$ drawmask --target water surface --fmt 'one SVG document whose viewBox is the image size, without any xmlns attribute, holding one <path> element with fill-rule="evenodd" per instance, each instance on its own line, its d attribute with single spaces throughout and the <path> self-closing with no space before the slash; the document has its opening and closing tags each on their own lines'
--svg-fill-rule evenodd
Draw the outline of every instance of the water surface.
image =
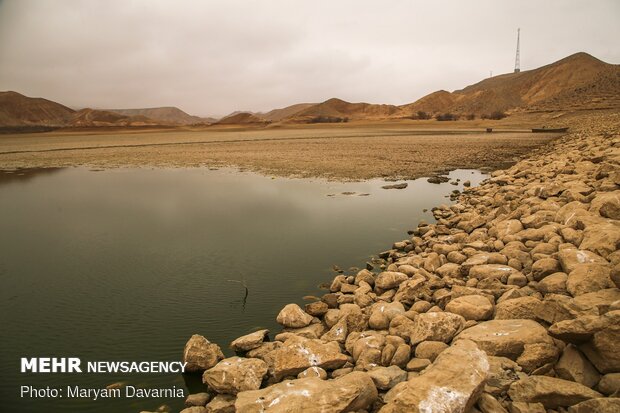
<svg viewBox="0 0 620 413">
<path fill-rule="evenodd" d="M 19 385 L 104 387 L 118 381 L 146 387 L 190 386 L 195 392 L 198 381 L 176 374 L 105 375 L 101 374 L 19 374 L 19 357 L 79 357 L 84 361 L 115 360 L 179 360 L 186 340 L 196 332 L 219 344 L 230 355 L 227 345 L 235 338 L 262 327 L 278 332 L 275 316 L 284 305 L 291 302 L 303 303 L 302 296 L 323 294 L 317 285 L 331 281 L 333 265 L 363 267 L 372 255 L 389 248 L 393 242 L 407 237 L 406 230 L 414 228 L 420 219 L 434 221 L 423 209 L 449 202 L 445 196 L 461 186 L 429 184 L 423 179 L 410 182 L 405 190 L 381 190 L 385 182 L 336 183 L 319 180 L 273 178 L 230 170 L 186 169 L 117 169 L 94 172 L 80 167 L 3 175 L 0 181 L 0 321 L 2 328 L 0 395 L 4 412 L 62 411 L 99 412 L 139 412 L 167 404 L 177 411 L 182 408 L 182 399 L 33 400 L 19 398 Z M 458 170 L 449 176 L 478 183 L 485 176 L 476 171 Z M 246 301 L 241 284 L 229 280 L 244 281 L 250 290 Z"/>
</svg>

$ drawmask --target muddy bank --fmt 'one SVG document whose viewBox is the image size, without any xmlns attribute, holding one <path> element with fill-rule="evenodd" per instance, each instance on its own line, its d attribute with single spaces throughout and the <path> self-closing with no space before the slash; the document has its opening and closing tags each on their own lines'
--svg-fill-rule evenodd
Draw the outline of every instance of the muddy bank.
<svg viewBox="0 0 620 413">
<path fill-rule="evenodd" d="M 392 248 L 379 254 L 379 264 L 353 274 L 338 274 L 332 281 L 329 293 L 302 308 L 290 303 L 276 317 L 283 329 L 267 341 L 270 332 L 262 330 L 235 340 L 231 345 L 239 356 L 225 359 L 218 345 L 197 334 L 188 341 L 182 356 L 202 378 L 209 391 L 187 398 L 192 412 L 279 412 L 297 408 L 301 411 L 351 411 L 382 412 L 423 411 L 462 412 L 557 412 L 616 411 L 619 405 L 620 375 L 620 289 L 620 114 L 582 120 L 579 130 L 551 143 L 509 169 L 497 171 L 479 187 L 467 189 L 454 205 L 434 208 L 437 224 L 420 224 L 410 238 L 394 243 Z"/>
<path fill-rule="evenodd" d="M 279 129 L 248 131 L 184 131 L 114 134 L 62 134 L 58 133 L 0 137 L 0 169 L 81 166 L 97 168 L 130 167 L 236 167 L 275 176 L 319 177 L 333 180 L 398 179 L 412 179 L 434 175 L 455 169 L 471 169 L 492 170 L 512 164 L 535 148 L 548 142 L 559 135 L 516 132 L 483 133 L 481 128 L 475 133 L 469 130 L 426 130 L 416 126 L 396 124 L 323 128 Z"/>
</svg>

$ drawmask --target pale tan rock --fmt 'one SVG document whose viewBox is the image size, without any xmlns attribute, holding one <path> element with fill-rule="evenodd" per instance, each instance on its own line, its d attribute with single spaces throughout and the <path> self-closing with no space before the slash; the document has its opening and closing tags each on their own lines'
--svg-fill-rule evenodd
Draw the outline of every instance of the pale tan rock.
<svg viewBox="0 0 620 413">
<path fill-rule="evenodd" d="M 263 329 L 238 338 L 231 343 L 230 347 L 235 351 L 242 352 L 251 350 L 258 347 L 263 343 L 265 338 L 270 331 L 266 329 Z"/>
<path fill-rule="evenodd" d="M 478 407 L 482 413 L 508 413 L 506 409 L 502 406 L 500 402 L 491 395 L 487 393 L 482 393 L 477 403 Z"/>
<path fill-rule="evenodd" d="M 290 376 L 295 376 L 307 368 L 317 366 L 329 371 L 343 366 L 348 360 L 347 356 L 341 353 L 340 348 L 337 342 L 326 342 L 322 340 L 311 339 L 307 339 L 299 337 L 294 337 L 287 340 L 282 347 L 278 348 L 270 354 L 272 361 L 270 368 L 274 377 L 278 380 Z"/>
<path fill-rule="evenodd" d="M 215 366 L 224 356 L 219 346 L 209 341 L 204 337 L 200 335 L 193 335 L 185 345 L 182 360 L 183 362 L 188 363 L 185 369 L 188 372 L 200 372 Z"/>
<path fill-rule="evenodd" d="M 607 265 L 591 263 L 589 264 L 578 264 L 568 276 L 566 283 L 567 290 L 573 297 L 592 292 L 596 292 L 600 290 L 615 287 L 610 277 L 611 269 L 612 268 Z"/>
<path fill-rule="evenodd" d="M 236 394 L 242 391 L 253 390 L 260 388 L 262 381 L 268 370 L 268 366 L 262 359 L 250 358 L 231 357 L 221 361 L 214 367 L 204 372 L 202 379 L 210 388 L 219 393 Z"/>
<path fill-rule="evenodd" d="M 592 363 L 598 371 L 604 374 L 620 372 L 620 346 L 617 345 L 620 343 L 620 309 L 606 313 L 601 317 L 605 327 L 594 333 L 592 339 L 579 347 L 580 349 Z"/>
<path fill-rule="evenodd" d="M 568 407 L 589 399 L 597 398 L 603 395 L 581 384 L 556 378 L 544 376 L 530 376 L 513 383 L 510 387 L 508 394 L 513 401 L 520 401 L 532 403 L 540 402 L 548 409 L 554 409 L 560 407 Z"/>
<path fill-rule="evenodd" d="M 415 316 L 410 336 L 410 343 L 413 345 L 428 340 L 437 341 L 441 341 L 446 343 L 451 341 L 453 337 L 463 329 L 465 323 L 465 319 L 459 315 L 445 312 L 429 312 Z"/>
<path fill-rule="evenodd" d="M 536 289 L 540 292 L 544 294 L 563 294 L 567 292 L 566 287 L 566 282 L 568 278 L 568 275 L 562 272 L 556 272 L 556 273 L 549 275 L 543 279 L 537 284 Z"/>
<path fill-rule="evenodd" d="M 536 322 L 532 320 L 492 320 L 483 322 L 475 326 L 462 331 L 455 339 L 455 343 L 461 340 L 470 340 L 475 342 L 481 350 L 485 351 L 489 355 L 506 357 L 515 360 L 522 355 L 526 344 L 543 343 L 553 345 L 553 341 L 547 333 L 546 329 Z"/>
<path fill-rule="evenodd" d="M 201 393 L 197 393 L 189 394 L 185 401 L 185 406 L 189 407 L 196 406 L 205 406 L 208 402 L 209 401 L 211 396 L 208 394 L 210 393 L 202 392 Z"/>
<path fill-rule="evenodd" d="M 288 304 L 281 310 L 276 319 L 279 324 L 285 327 L 292 328 L 296 328 L 305 327 L 309 325 L 312 321 L 313 317 L 305 312 L 296 304 Z"/>
<path fill-rule="evenodd" d="M 616 413 L 620 411 L 620 398 L 599 398 L 588 400 L 569 407 L 568 413 Z"/>
<path fill-rule="evenodd" d="M 224 394 L 217 394 L 206 406 L 206 413 L 235 413 L 235 405 L 236 398 L 234 395 Z"/>
<path fill-rule="evenodd" d="M 601 378 L 601 376 L 595 368 L 579 350 L 572 345 L 567 345 L 564 350 L 554 369 L 558 377 L 563 379 L 580 383 L 588 387 L 593 388 L 596 386 Z"/>
<path fill-rule="evenodd" d="M 568 274 L 579 264 L 592 263 L 607 264 L 607 261 L 602 257 L 591 251 L 569 248 L 571 249 L 564 249 L 558 252 L 558 259 L 564 272 Z"/>
<path fill-rule="evenodd" d="M 602 376 L 602 377 L 597 386 L 597 390 L 603 394 L 609 396 L 617 392 L 620 392 L 620 373 L 609 373 Z"/>
<path fill-rule="evenodd" d="M 388 390 L 392 388 L 399 383 L 407 380 L 407 372 L 396 366 L 390 366 L 388 367 L 376 367 L 368 371 L 368 373 L 372 379 L 376 387 L 380 390 Z"/>
<path fill-rule="evenodd" d="M 537 317 L 537 310 L 542 301 L 537 298 L 532 296 L 527 296 L 505 300 L 500 302 L 496 305 L 494 319 L 526 319 L 535 320 Z"/>
<path fill-rule="evenodd" d="M 398 301 L 395 301 L 391 303 L 379 302 L 372 305 L 368 324 L 370 328 L 380 330 L 388 329 L 391 320 L 396 316 L 405 312 L 404 306 Z"/>
<path fill-rule="evenodd" d="M 386 290 L 398 287 L 401 283 L 409 279 L 407 275 L 403 273 L 391 271 L 386 271 L 381 273 L 376 277 L 375 282 L 375 287 L 384 290 Z"/>
<path fill-rule="evenodd" d="M 515 269 L 507 265 L 495 264 L 486 264 L 484 265 L 477 265 L 472 267 L 469 272 L 469 277 L 479 279 L 486 279 L 490 278 L 497 279 L 505 283 L 510 275 L 520 273 Z"/>
<path fill-rule="evenodd" d="M 419 376 L 397 385 L 390 390 L 384 397 L 386 404 L 380 409 L 380 413 L 413 412 L 464 412 L 469 410 L 475 403 L 481 393 L 489 371 L 489 365 L 488 360 L 484 352 L 479 350 L 473 342 L 463 340 L 441 353 L 434 363 Z"/>
<path fill-rule="evenodd" d="M 489 319 L 493 315 L 494 307 L 490 300 L 486 297 L 479 295 L 466 295 L 454 299 L 446 305 L 446 311 L 449 312 L 460 315 L 466 320 L 473 320 L 480 321 Z"/>
<path fill-rule="evenodd" d="M 259 390 L 243 392 L 239 393 L 235 405 L 236 413 L 256 413 L 261 412 L 270 413 L 311 412 L 332 412 L 336 413 L 362 410 L 367 409 L 374 403 L 378 396 L 376 388 L 372 380 L 368 374 L 363 372 L 353 372 L 333 380 L 322 380 L 318 378 L 306 378 L 287 381 Z"/>
<path fill-rule="evenodd" d="M 441 352 L 445 350 L 449 347 L 446 343 L 437 341 L 423 341 L 416 346 L 415 353 L 415 357 L 421 359 L 429 359 L 432 363 Z"/>
</svg>

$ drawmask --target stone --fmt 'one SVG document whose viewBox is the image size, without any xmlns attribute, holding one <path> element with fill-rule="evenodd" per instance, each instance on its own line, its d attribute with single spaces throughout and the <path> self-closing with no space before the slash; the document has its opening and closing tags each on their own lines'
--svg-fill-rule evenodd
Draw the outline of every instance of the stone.
<svg viewBox="0 0 620 413">
<path fill-rule="evenodd" d="M 531 273 L 535 281 L 540 281 L 547 276 L 560 271 L 562 269 L 559 261 L 553 258 L 543 258 L 533 263 L 531 270 Z"/>
<path fill-rule="evenodd" d="M 429 286 L 425 277 L 421 275 L 417 275 L 401 283 L 394 297 L 394 301 L 398 301 L 402 303 L 411 305 L 421 298 L 427 297 L 431 295 L 431 291 Z"/>
<path fill-rule="evenodd" d="M 557 361 L 560 351 L 554 344 L 544 343 L 529 343 L 524 345 L 524 349 L 521 355 L 516 360 L 517 364 L 527 373 L 533 373 L 539 368 L 553 364 Z"/>
<path fill-rule="evenodd" d="M 415 412 L 465 412 L 472 408 L 482 391 L 489 371 L 489 365 L 487 357 L 484 352 L 478 349 L 474 342 L 462 340 L 441 353 L 433 364 L 418 376 L 396 385 L 384 397 L 385 405 L 380 409 L 380 413 Z"/>
<path fill-rule="evenodd" d="M 609 373 L 602 376 L 602 377 L 597 386 L 597 390 L 603 394 L 609 396 L 615 393 L 620 392 L 620 373 Z"/>
<path fill-rule="evenodd" d="M 203 406 L 190 406 L 192 407 L 188 407 L 180 411 L 180 413 L 204 413 L 207 411 L 205 407 Z M 166 412 L 168 411 L 167 409 Z"/>
<path fill-rule="evenodd" d="M 328 332 L 321 336 L 321 339 L 325 341 L 335 341 L 341 343 L 345 342 L 348 334 L 348 330 L 347 321 L 345 317 L 343 317 L 334 325 L 332 327 Z"/>
<path fill-rule="evenodd" d="M 232 395 L 226 394 L 217 394 L 206 406 L 206 413 L 235 413 L 235 405 L 236 397 Z"/>
<path fill-rule="evenodd" d="M 479 279 L 486 279 L 490 278 L 497 279 L 505 283 L 510 275 L 515 274 L 520 272 L 515 269 L 507 265 L 495 264 L 486 264 L 482 265 L 477 265 L 471 268 L 469 272 L 469 277 Z"/>
<path fill-rule="evenodd" d="M 560 378 L 580 383 L 590 388 L 594 388 L 600 380 L 601 376 L 595 368 L 579 350 L 574 345 L 568 345 L 565 348 L 560 358 L 554 368 L 556 375 Z"/>
<path fill-rule="evenodd" d="M 305 312 L 314 317 L 320 317 L 324 315 L 328 310 L 329 308 L 328 304 L 322 301 L 314 301 L 316 302 L 309 303 L 305 305 Z"/>
<path fill-rule="evenodd" d="M 558 251 L 558 259 L 561 265 L 563 272 L 569 274 L 578 264 L 591 263 L 607 264 L 607 260 L 591 251 L 569 248 Z"/>
<path fill-rule="evenodd" d="M 594 333 L 591 340 L 580 346 L 580 349 L 601 374 L 620 372 L 620 346 L 617 345 L 620 341 L 620 309 L 606 313 L 601 317 L 605 327 Z"/>
<path fill-rule="evenodd" d="M 518 219 L 507 220 L 498 222 L 492 227 L 489 233 L 490 235 L 502 240 L 509 235 L 514 235 L 518 233 L 523 230 L 523 225 Z"/>
<path fill-rule="evenodd" d="M 596 332 L 602 330 L 605 326 L 603 319 L 599 316 L 587 315 L 573 319 L 565 320 L 552 324 L 548 331 L 551 336 L 569 343 L 578 344 L 584 343 L 590 340 Z"/>
<path fill-rule="evenodd" d="M 480 321 L 489 319 L 493 315 L 494 307 L 490 300 L 486 297 L 479 295 L 465 295 L 457 298 L 449 302 L 446 306 L 446 311 L 452 313 L 462 316 L 466 320 L 473 320 Z"/>
<path fill-rule="evenodd" d="M 380 273 L 375 280 L 375 287 L 383 290 L 387 290 L 398 287 L 401 283 L 409 279 L 407 275 L 403 273 L 391 271 L 386 271 Z"/>
<path fill-rule="evenodd" d="M 604 258 L 617 250 L 620 245 L 620 222 L 615 221 L 613 222 L 604 222 L 593 225 L 588 225 L 583 233 L 583 239 L 579 247 L 581 250 L 588 250 L 593 252 Z"/>
<path fill-rule="evenodd" d="M 277 316 L 276 321 L 281 325 L 285 327 L 292 328 L 296 328 L 305 327 L 309 325 L 312 321 L 313 317 L 305 312 L 296 304 L 288 304 L 281 310 Z"/>
<path fill-rule="evenodd" d="M 615 287 L 610 278 L 611 268 L 607 265 L 593 263 L 588 264 L 577 264 L 568 276 L 566 283 L 567 290 L 573 297 L 592 292 L 596 292 L 600 290 Z"/>
<path fill-rule="evenodd" d="M 405 312 L 405 309 L 399 301 L 395 301 L 391 303 L 379 302 L 372 305 L 370 317 L 368 323 L 369 327 L 378 330 L 383 330 L 388 328 L 391 321 L 394 317 Z"/>
<path fill-rule="evenodd" d="M 389 390 L 397 384 L 407 380 L 407 372 L 396 366 L 390 366 L 388 367 L 377 367 L 372 369 L 368 371 L 368 372 L 378 390 Z"/>
<path fill-rule="evenodd" d="M 253 390 L 260 388 L 262 381 L 268 370 L 268 366 L 262 359 L 250 358 L 231 357 L 221 361 L 214 367 L 204 372 L 202 379 L 205 384 L 218 393 L 235 394 L 242 391 Z"/>
<path fill-rule="evenodd" d="M 521 367 L 514 361 L 504 357 L 488 356 L 489 364 L 489 372 L 487 380 L 484 390 L 489 393 L 495 396 L 500 396 L 505 395 L 510 385 L 515 381 L 519 379 L 519 374 L 521 374 Z"/>
<path fill-rule="evenodd" d="M 568 275 L 562 272 L 556 272 L 556 273 L 549 275 L 543 279 L 537 284 L 536 289 L 540 292 L 544 294 L 562 294 L 567 292 L 566 288 L 566 284 L 568 277 Z"/>
<path fill-rule="evenodd" d="M 199 393 L 189 394 L 185 401 L 185 406 L 189 407 L 196 406 L 205 406 L 208 402 L 210 398 L 209 394 L 205 392 L 203 392 Z"/>
<path fill-rule="evenodd" d="M 327 372 L 323 369 L 319 367 L 314 366 L 307 369 L 303 371 L 297 375 L 297 378 L 301 379 L 302 378 L 317 377 L 323 380 L 327 380 Z"/>
<path fill-rule="evenodd" d="M 508 394 L 513 401 L 520 401 L 532 403 L 542 403 L 546 409 L 555 409 L 559 407 L 568 407 L 589 399 L 597 398 L 603 395 L 581 384 L 557 378 L 544 376 L 529 376 L 513 383 L 510 387 Z"/>
<path fill-rule="evenodd" d="M 407 371 L 418 372 L 423 370 L 430 365 L 431 365 L 431 361 L 429 359 L 425 359 L 413 358 L 407 363 L 406 368 Z"/>
<path fill-rule="evenodd" d="M 526 319 L 535 320 L 537 317 L 537 310 L 542 301 L 537 298 L 532 296 L 526 296 L 517 298 L 505 300 L 498 303 L 496 306 L 494 318 L 497 319 Z"/>
<path fill-rule="evenodd" d="M 598 398 L 596 399 L 591 399 L 577 404 L 568 408 L 568 413 L 616 413 L 620 411 L 620 398 Z"/>
<path fill-rule="evenodd" d="M 270 330 L 264 329 L 243 336 L 238 338 L 232 342 L 230 346 L 234 351 L 239 352 L 245 352 L 254 349 L 258 347 L 263 343 L 265 338 L 268 334 Z"/>
<path fill-rule="evenodd" d="M 545 413 L 547 412 L 543 405 L 540 403 L 513 402 L 512 402 L 509 406 L 509 413 Z"/>
<path fill-rule="evenodd" d="M 272 361 L 272 374 L 276 380 L 280 380 L 285 377 L 290 376 L 295 376 L 308 368 L 316 366 L 328 370 L 332 370 L 342 367 L 348 360 L 347 356 L 341 353 L 339 344 L 333 341 L 329 342 L 316 339 L 307 339 L 300 337 L 292 337 L 287 340 L 282 347 L 275 350 L 270 354 Z"/>
<path fill-rule="evenodd" d="M 219 346 L 209 341 L 204 337 L 200 335 L 193 335 L 185 345 L 183 354 L 182 361 L 187 364 L 185 368 L 185 372 L 200 372 L 211 368 L 217 364 L 224 356 Z"/>
<path fill-rule="evenodd" d="M 598 315 L 599 313 L 597 309 L 590 303 L 584 302 L 577 302 L 576 300 L 564 295 L 554 294 L 547 294 L 539 306 L 536 312 L 538 319 L 545 321 L 551 325 L 560 321 L 572 319 L 585 315 Z M 585 298 L 587 294 L 580 296 Z"/>
<path fill-rule="evenodd" d="M 441 341 L 447 343 L 451 341 L 453 337 L 463 329 L 465 323 L 465 319 L 459 315 L 445 312 L 428 312 L 415 317 L 409 339 L 412 344 L 417 344 L 423 341 L 429 340 L 436 341 Z"/>
<path fill-rule="evenodd" d="M 477 403 L 478 407 L 482 413 L 508 413 L 506 409 L 502 406 L 500 402 L 491 395 L 487 393 L 482 393 Z"/>
<path fill-rule="evenodd" d="M 547 333 L 545 328 L 533 320 L 523 320 L 512 319 L 508 320 L 491 320 L 482 322 L 477 325 L 462 331 L 455 339 L 455 343 L 461 340 L 470 340 L 475 342 L 481 350 L 485 351 L 489 356 L 500 356 L 509 358 L 515 360 L 523 354 L 526 344 L 533 344 L 540 343 L 553 345 L 553 340 Z"/>
<path fill-rule="evenodd" d="M 407 364 L 410 358 L 411 354 L 411 349 L 409 345 L 405 344 L 401 344 L 397 346 L 393 356 L 390 362 L 390 365 L 395 365 L 399 367 L 404 368 Z"/>
<path fill-rule="evenodd" d="M 603 217 L 612 219 L 616 220 L 620 220 L 620 191 L 612 191 L 614 192 L 598 193 L 591 202 L 589 211 L 592 212 L 599 213 Z"/>
<path fill-rule="evenodd" d="M 332 380 L 323 380 L 313 377 L 286 381 L 258 390 L 239 393 L 235 405 L 236 413 L 255 413 L 259 412 L 270 413 L 310 412 L 344 412 L 366 410 L 375 402 L 378 396 L 376 388 L 370 376 L 363 372 L 353 372 Z"/>
<path fill-rule="evenodd" d="M 446 343 L 438 341 L 423 341 L 416 346 L 415 353 L 415 357 L 421 359 L 427 359 L 433 362 L 441 352 L 445 350 L 449 347 Z"/>
</svg>

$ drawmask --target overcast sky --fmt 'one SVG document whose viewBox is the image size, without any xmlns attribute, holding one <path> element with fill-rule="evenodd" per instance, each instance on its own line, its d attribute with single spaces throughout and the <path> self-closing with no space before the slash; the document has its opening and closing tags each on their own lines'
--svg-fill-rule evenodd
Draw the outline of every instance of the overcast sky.
<svg viewBox="0 0 620 413">
<path fill-rule="evenodd" d="M 194 115 L 223 115 L 235 110 L 261 111 L 301 102 L 319 102 L 335 96 L 349 101 L 405 104 L 439 89 L 456 90 L 489 76 L 514 70 L 517 26 L 521 28 L 521 66 L 523 71 L 546 64 L 582 50 L 610 63 L 620 64 L 620 1 L 523 0 L 507 1 L 320 0 L 172 1 L 89 0 L 0 0 L 0 90 L 14 90 L 27 95 L 45 97 L 73 107 L 118 108 L 176 106 Z"/>
</svg>

